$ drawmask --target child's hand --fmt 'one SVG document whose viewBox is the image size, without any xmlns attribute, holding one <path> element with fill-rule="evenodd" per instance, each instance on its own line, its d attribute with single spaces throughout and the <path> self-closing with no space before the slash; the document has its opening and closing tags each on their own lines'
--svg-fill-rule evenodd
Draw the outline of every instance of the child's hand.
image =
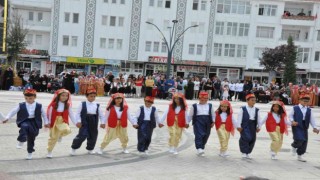
<svg viewBox="0 0 320 180">
<path fill-rule="evenodd" d="M 104 129 L 105 128 L 105 124 L 100 124 L 100 128 Z"/>
<path fill-rule="evenodd" d="M 82 124 L 81 123 L 77 123 L 76 126 L 77 128 L 81 128 Z"/>
<path fill-rule="evenodd" d="M 243 129 L 240 127 L 238 127 L 237 130 L 241 133 Z"/>
<path fill-rule="evenodd" d="M 162 128 L 164 125 L 160 123 L 158 126 L 160 127 L 158 128 Z"/>
<path fill-rule="evenodd" d="M 3 122 L 4 124 L 8 122 L 8 119 L 5 119 Z"/>
<path fill-rule="evenodd" d="M 136 129 L 138 129 L 139 125 L 138 126 L 137 124 L 132 126 Z"/>
<path fill-rule="evenodd" d="M 261 129 L 259 127 L 258 129 L 257 127 L 256 132 L 259 133 Z"/>
<path fill-rule="evenodd" d="M 214 127 L 215 123 L 214 122 L 211 124 L 211 128 Z"/>
<path fill-rule="evenodd" d="M 185 127 L 186 128 L 188 129 L 189 128 L 189 124 L 186 124 Z"/>
<path fill-rule="evenodd" d="M 292 122 L 292 126 L 298 126 L 298 122 L 294 121 Z"/>
<path fill-rule="evenodd" d="M 313 130 L 314 133 L 319 134 L 319 129 L 315 128 Z"/>
<path fill-rule="evenodd" d="M 50 128 L 50 124 L 45 124 L 44 127 L 46 128 Z"/>
</svg>

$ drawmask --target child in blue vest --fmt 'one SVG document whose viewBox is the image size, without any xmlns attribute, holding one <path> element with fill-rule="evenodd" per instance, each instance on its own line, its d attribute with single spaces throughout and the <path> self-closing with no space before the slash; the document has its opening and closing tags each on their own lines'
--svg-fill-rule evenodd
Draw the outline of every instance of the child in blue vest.
<svg viewBox="0 0 320 180">
<path fill-rule="evenodd" d="M 26 89 L 24 92 L 25 102 L 19 103 L 19 105 L 15 108 L 6 116 L 6 120 L 3 122 L 5 123 L 16 114 L 17 114 L 17 118 L 16 122 L 18 127 L 20 128 L 19 132 L 19 136 L 17 137 L 18 143 L 16 147 L 20 150 L 25 142 L 27 141 L 27 148 L 28 154 L 26 158 L 26 159 L 31 160 L 32 158 L 32 154 L 35 150 L 34 151 L 35 139 L 39 133 L 39 129 L 43 128 L 42 127 L 42 119 L 44 120 L 46 128 L 47 126 L 48 128 L 48 120 L 46 116 L 46 114 L 41 104 L 36 102 L 35 103 L 36 95 L 36 90 L 32 89 Z"/>
<path fill-rule="evenodd" d="M 316 124 L 314 116 L 311 110 L 308 106 L 309 100 L 310 102 L 310 98 L 308 95 L 302 94 L 299 98 L 299 105 L 294 106 L 292 110 L 289 115 L 289 119 L 291 123 L 292 127 L 293 137 L 294 142 L 291 144 L 292 148 L 292 154 L 294 155 L 298 154 L 298 160 L 302 162 L 306 162 L 306 160 L 301 156 L 306 152 L 308 140 L 308 131 L 309 125 L 310 123 L 313 128 L 313 132 L 318 134 L 320 130 L 316 128 Z"/>
<path fill-rule="evenodd" d="M 260 116 L 259 109 L 255 107 L 254 106 L 256 102 L 256 98 L 254 94 L 249 94 L 245 97 L 248 105 L 241 107 L 241 108 L 238 114 L 237 125 L 237 129 L 240 133 L 240 138 L 239 142 L 240 150 L 242 154 L 242 158 L 252 159 L 250 155 L 254 147 L 256 139 L 256 133 L 260 131 L 258 127 L 259 123 L 261 120 Z"/>
<path fill-rule="evenodd" d="M 211 129 L 214 125 L 215 117 L 215 113 L 211 103 L 207 103 L 209 98 L 207 92 L 200 92 L 199 95 L 199 103 L 195 104 L 192 105 L 188 116 L 188 121 L 186 127 L 187 129 L 189 126 L 188 124 L 192 121 L 195 137 L 195 145 L 197 150 L 197 154 L 200 156 L 204 156 L 204 149 L 211 132 Z"/>
<path fill-rule="evenodd" d="M 137 121 L 137 125 L 133 125 L 137 130 L 138 128 L 138 141 L 137 148 L 141 156 L 144 157 L 149 155 L 148 150 L 150 144 L 152 139 L 153 130 L 156 126 L 158 123 L 160 128 L 164 126 L 161 123 L 158 114 L 158 113 L 157 109 L 153 106 L 152 105 L 154 102 L 154 98 L 150 96 L 146 96 L 144 100 L 145 101 L 145 105 L 140 107 L 136 114 Z"/>
<path fill-rule="evenodd" d="M 95 102 L 94 102 L 97 94 L 96 90 L 93 88 L 89 87 L 86 92 L 86 95 L 87 101 L 82 102 L 79 106 L 76 115 L 77 122 L 81 122 L 81 127 L 80 127 L 78 135 L 74 138 L 71 148 L 72 148 L 70 155 L 73 155 L 72 156 L 76 154 L 76 150 L 79 149 L 84 141 L 87 140 L 87 145 L 86 149 L 87 149 L 89 154 L 95 154 L 94 148 L 96 144 L 98 133 L 98 127 L 99 119 L 100 117 L 101 124 L 105 124 L 105 118 L 100 108 L 100 105 Z"/>
</svg>

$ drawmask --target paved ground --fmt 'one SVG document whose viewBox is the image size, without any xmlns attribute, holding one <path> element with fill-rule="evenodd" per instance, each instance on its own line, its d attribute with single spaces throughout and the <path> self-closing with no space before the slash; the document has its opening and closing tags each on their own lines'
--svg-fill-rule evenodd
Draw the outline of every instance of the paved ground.
<svg viewBox="0 0 320 180">
<path fill-rule="evenodd" d="M 167 144 L 168 132 L 166 127 L 155 130 L 151 147 L 151 155 L 147 158 L 139 158 L 136 148 L 137 139 L 136 134 L 136 130 L 132 128 L 128 128 L 129 138 L 129 146 L 130 154 L 122 154 L 119 141 L 112 142 L 105 150 L 105 155 L 88 155 L 83 145 L 78 152 L 78 155 L 74 157 L 69 156 L 71 141 L 77 133 L 77 128 L 72 124 L 72 134 L 64 138 L 62 142 L 57 144 L 53 152 L 54 159 L 46 159 L 46 148 L 48 136 L 48 131 L 42 129 L 36 140 L 36 150 L 33 160 L 24 160 L 26 153 L 26 146 L 19 150 L 15 148 L 18 129 L 15 124 L 15 118 L 9 124 L 0 124 L 0 179 L 95 179 L 215 179 L 239 179 L 239 176 L 257 176 L 272 179 L 320 179 L 320 135 L 310 134 L 310 139 L 307 153 L 305 156 L 308 161 L 307 163 L 298 162 L 295 157 L 291 156 L 290 149 L 290 144 L 292 140 L 292 133 L 285 137 L 284 141 L 283 148 L 279 155 L 279 160 L 270 160 L 269 153 L 270 142 L 269 137 L 264 128 L 258 135 L 256 146 L 252 154 L 254 160 L 242 160 L 240 156 L 238 144 L 239 135 L 238 133 L 230 139 L 229 151 L 230 157 L 225 159 L 218 156 L 219 148 L 218 138 L 214 129 L 207 145 L 205 157 L 199 157 L 195 155 L 194 139 L 192 128 L 187 129 L 183 135 L 183 139 L 179 148 L 180 153 L 176 155 L 169 154 Z M 10 92 L 0 91 L 0 110 L 3 114 L 7 114 L 10 110 L 23 100 L 23 96 L 21 92 Z M 53 95 L 39 92 L 37 101 L 41 103 L 46 107 L 49 103 Z M 133 114 L 144 101 L 141 99 L 127 99 L 130 108 Z M 156 100 L 156 105 L 161 114 L 169 102 L 164 100 Z M 77 107 L 79 103 L 86 99 L 82 96 L 72 96 L 73 107 Z M 104 110 L 109 99 L 108 97 L 98 97 L 97 100 L 101 105 Z M 270 104 L 257 104 L 264 114 L 270 109 Z M 236 115 L 240 106 L 245 104 L 241 102 L 233 102 L 232 104 Z M 106 131 L 100 128 L 97 146 L 99 146 Z M 320 124 L 320 108 L 313 108 L 318 124 Z M 219 101 L 213 101 L 213 105 L 217 107 Z M 197 101 L 187 101 L 190 105 Z M 287 110 L 291 109 L 288 105 Z"/>
</svg>

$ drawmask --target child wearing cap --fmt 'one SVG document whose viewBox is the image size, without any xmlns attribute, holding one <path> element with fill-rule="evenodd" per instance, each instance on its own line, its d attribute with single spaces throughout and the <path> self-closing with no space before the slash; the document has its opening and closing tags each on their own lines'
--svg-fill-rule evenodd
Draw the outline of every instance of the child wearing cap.
<svg viewBox="0 0 320 180">
<path fill-rule="evenodd" d="M 188 129 L 190 121 L 192 120 L 193 127 L 195 136 L 195 144 L 197 151 L 197 155 L 202 156 L 204 156 L 204 149 L 211 132 L 211 129 L 214 125 L 215 117 L 215 113 L 213 109 L 212 104 L 207 102 L 209 98 L 207 92 L 200 92 L 199 95 L 199 103 L 193 104 L 190 109 L 190 111 L 188 117 L 188 121 L 186 126 Z"/>
<path fill-rule="evenodd" d="M 310 99 L 309 95 L 303 94 L 302 93 L 299 97 L 299 105 L 294 106 L 290 113 L 289 114 L 289 121 L 291 122 L 293 137 L 293 143 L 291 144 L 292 148 L 292 154 L 294 155 L 298 154 L 298 161 L 305 162 L 307 161 L 302 157 L 306 151 L 308 142 L 308 131 L 309 125 L 310 123 L 313 128 L 313 132 L 318 134 L 319 133 L 319 129 L 315 128 L 317 127 L 314 115 L 312 111 L 308 106 Z"/>
<path fill-rule="evenodd" d="M 240 150 L 242 154 L 242 158 L 252 159 L 250 155 L 254 147 L 256 139 L 256 133 L 260 131 L 258 127 L 258 122 L 260 122 L 261 121 L 259 109 L 255 107 L 254 106 L 256 102 L 256 98 L 254 94 L 249 94 L 245 97 L 246 99 L 247 105 L 240 108 L 240 110 L 238 114 L 237 125 L 237 129 L 240 133 L 240 137 L 239 142 Z"/>
<path fill-rule="evenodd" d="M 87 140 L 87 145 L 86 149 L 87 149 L 89 154 L 95 154 L 94 148 L 97 140 L 98 132 L 98 128 L 99 118 L 101 122 L 101 124 L 105 124 L 105 118 L 102 111 L 101 112 L 100 106 L 99 104 L 95 102 L 97 92 L 93 87 L 89 87 L 86 91 L 86 95 L 87 101 L 83 101 L 79 106 L 76 113 L 76 120 L 77 122 L 81 122 L 81 128 L 80 126 L 78 135 L 74 138 L 71 148 L 72 148 L 70 155 L 72 155 L 72 156 L 76 154 L 76 150 L 79 149 L 84 141 Z"/>
<path fill-rule="evenodd" d="M 10 111 L 3 122 L 4 123 L 5 123 L 16 114 L 17 114 L 17 118 L 16 122 L 18 127 L 20 128 L 19 133 L 19 135 L 17 139 L 18 143 L 16 147 L 20 150 L 25 142 L 27 141 L 27 148 L 28 154 L 26 158 L 26 159 L 31 160 L 32 158 L 32 154 L 35 150 L 34 151 L 35 140 L 39 133 L 39 129 L 43 128 L 42 127 L 42 120 L 44 120 L 45 127 L 46 126 L 48 126 L 48 120 L 46 116 L 46 114 L 42 106 L 42 104 L 35 102 L 36 96 L 36 90 L 32 89 L 25 89 L 24 94 L 25 102 L 19 103 L 19 105 Z"/>
<path fill-rule="evenodd" d="M 162 116 L 161 120 L 162 124 L 166 118 L 167 120 L 167 124 L 169 132 L 169 152 L 174 154 L 178 154 L 177 150 L 182 134 L 183 131 L 186 126 L 187 117 L 188 117 L 186 100 L 183 94 L 179 93 L 175 93 L 173 96 L 172 102 L 170 103 L 168 108 L 164 113 Z"/>
<path fill-rule="evenodd" d="M 140 106 L 139 110 L 136 112 L 135 116 L 137 120 L 138 125 L 134 125 L 134 126 L 138 131 L 138 141 L 137 148 L 141 156 L 144 157 L 149 155 L 149 151 L 148 150 L 151 143 L 152 138 L 153 130 L 156 126 L 158 124 L 160 128 L 164 126 L 163 125 L 160 121 L 156 107 L 152 106 L 154 102 L 154 97 L 148 96 L 147 95 L 144 99 L 145 104 L 144 106 Z"/>
<path fill-rule="evenodd" d="M 129 119 L 131 123 L 136 127 L 137 123 L 135 119 L 131 117 L 128 106 L 125 100 L 124 94 L 120 93 L 116 93 L 114 94 L 113 94 L 107 106 L 105 118 L 106 118 L 106 124 L 108 124 L 107 131 L 106 135 L 105 136 L 98 152 L 98 154 L 103 154 L 103 149 L 112 141 L 118 138 L 120 140 L 123 151 L 126 154 L 130 152 L 127 149 L 128 140 L 127 125 L 127 120 Z M 101 124 L 101 128 L 105 128 L 105 124 Z"/>
<path fill-rule="evenodd" d="M 283 141 L 283 135 L 284 133 L 288 135 L 287 124 L 289 123 L 287 120 L 287 116 L 285 108 L 284 103 L 280 101 L 274 101 L 273 100 L 271 109 L 265 117 L 259 124 L 259 126 L 260 130 L 262 126 L 265 122 L 266 124 L 266 128 L 272 141 L 270 146 L 271 154 L 271 159 L 275 161 L 277 153 L 280 151 Z"/>
</svg>

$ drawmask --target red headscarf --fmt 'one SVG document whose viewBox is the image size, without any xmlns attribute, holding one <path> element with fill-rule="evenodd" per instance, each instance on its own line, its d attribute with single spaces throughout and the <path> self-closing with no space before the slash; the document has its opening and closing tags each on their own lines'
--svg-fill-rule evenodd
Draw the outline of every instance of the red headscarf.
<svg viewBox="0 0 320 180">
<path fill-rule="evenodd" d="M 222 100 L 224 101 L 220 101 L 220 105 L 227 105 L 228 106 L 230 110 L 230 114 L 234 113 L 233 112 L 233 110 L 230 102 L 226 100 Z"/>
<path fill-rule="evenodd" d="M 184 103 L 186 109 L 187 109 L 187 105 L 188 107 L 185 96 L 181 93 L 175 93 L 172 98 L 172 103 L 171 101 L 170 105 L 175 101 L 173 100 L 177 97 L 183 99 L 183 103 Z"/>
<path fill-rule="evenodd" d="M 53 98 L 52 99 L 52 100 L 48 106 L 47 110 L 47 114 L 50 114 L 48 113 L 50 108 L 50 107 L 55 108 L 56 103 L 56 99 L 59 97 L 57 96 L 63 93 L 68 93 L 68 98 L 67 103 L 69 108 L 70 108 L 72 104 L 71 101 L 71 93 L 66 89 L 60 89 L 56 91 Z"/>
<path fill-rule="evenodd" d="M 123 100 L 123 105 L 126 106 L 127 106 L 127 104 L 125 100 L 125 97 L 123 93 L 116 93 L 112 95 L 108 103 L 107 107 L 108 109 L 110 105 L 114 99 L 118 98 L 122 98 Z"/>
</svg>

